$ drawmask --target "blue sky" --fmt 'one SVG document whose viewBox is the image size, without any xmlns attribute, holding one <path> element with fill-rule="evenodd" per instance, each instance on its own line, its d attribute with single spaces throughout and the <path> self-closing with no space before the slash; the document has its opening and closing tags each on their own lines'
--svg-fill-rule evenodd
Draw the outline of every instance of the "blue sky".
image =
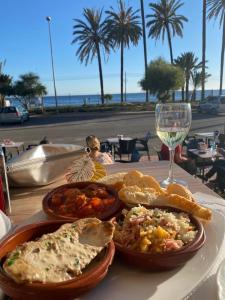
<svg viewBox="0 0 225 300">
<path fill-rule="evenodd" d="M 44 18 L 48 15 L 52 17 L 52 35 L 54 52 L 55 70 L 57 82 L 57 91 L 59 95 L 80 94 L 100 94 L 97 60 L 86 67 L 80 63 L 75 55 L 76 49 L 76 45 L 71 45 L 73 20 L 75 18 L 82 18 L 82 14 L 83 8 L 90 7 L 108 9 L 110 6 L 117 7 L 117 0 L 63 0 L 40 0 L 36 1 L 30 0 L 8 0 L 1 3 L 0 16 L 0 60 L 6 59 L 5 73 L 11 74 L 16 81 L 19 75 L 31 71 L 37 73 L 43 82 L 47 87 L 49 96 L 53 94 L 53 90 L 47 22 Z M 190 21 L 184 25 L 184 38 L 174 38 L 172 42 L 173 44 L 174 58 L 184 51 L 194 51 L 197 56 L 201 59 L 201 38 L 202 0 L 183 0 L 184 6 L 180 9 L 180 13 L 186 16 Z M 207 25 L 207 58 L 209 67 L 208 72 L 213 75 L 208 81 L 206 88 L 211 89 L 215 89 L 219 88 L 220 56 L 222 34 L 218 24 L 211 20 Z M 141 90 L 137 83 L 141 78 L 144 71 L 143 52 L 143 43 L 141 39 L 139 45 L 125 50 L 125 70 L 127 74 L 127 92 L 137 92 Z M 115 53 L 111 53 L 107 62 L 103 63 L 104 80 L 105 90 L 106 93 L 117 93 L 120 89 L 120 55 L 118 49 Z M 163 42 L 147 39 L 148 53 L 148 61 L 157 57 L 161 56 L 169 60 L 169 51 L 167 41 Z M 139 8 L 140 0 L 126 0 L 127 3 L 135 9 Z M 150 12 L 148 4 L 151 0 L 145 1 L 145 15 Z"/>
</svg>

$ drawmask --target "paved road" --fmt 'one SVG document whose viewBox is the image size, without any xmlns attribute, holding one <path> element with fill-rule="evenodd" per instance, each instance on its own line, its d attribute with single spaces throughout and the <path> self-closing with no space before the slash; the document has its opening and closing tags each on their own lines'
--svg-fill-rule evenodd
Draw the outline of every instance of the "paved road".
<svg viewBox="0 0 225 300">
<path fill-rule="evenodd" d="M 139 112 L 135 113 L 125 112 L 118 113 L 114 112 L 104 112 L 100 113 L 71 113 L 56 115 L 39 115 L 31 116 L 31 120 L 23 125 L 5 125 L 0 127 L 0 139 L 9 138 L 15 141 L 23 141 L 27 144 L 31 144 L 38 143 L 44 135 L 50 140 L 55 143 L 71 143 L 84 144 L 84 140 L 87 135 L 93 134 L 97 136 L 102 140 L 108 137 L 115 136 L 118 134 L 122 134 L 133 137 L 142 137 L 150 130 L 153 134 L 155 136 L 155 130 L 154 126 L 155 120 L 154 113 L 146 112 Z M 191 133 L 217 130 L 224 131 L 225 119 L 225 115 L 212 116 L 193 113 L 193 117 Z M 161 144 L 156 136 L 152 138 L 151 144 L 157 147 Z"/>
</svg>

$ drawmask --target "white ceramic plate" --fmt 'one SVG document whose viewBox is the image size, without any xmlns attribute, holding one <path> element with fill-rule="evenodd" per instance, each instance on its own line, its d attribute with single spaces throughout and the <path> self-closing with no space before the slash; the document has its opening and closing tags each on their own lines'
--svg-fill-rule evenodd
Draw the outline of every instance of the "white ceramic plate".
<svg viewBox="0 0 225 300">
<path fill-rule="evenodd" d="M 217 273 L 217 277 L 216 280 L 217 278 L 218 294 L 218 299 L 220 300 L 224 300 L 225 298 L 225 261 L 224 259 L 220 266 Z"/>
<path fill-rule="evenodd" d="M 4 236 L 11 228 L 11 223 L 8 217 L 0 210 L 0 239 L 4 237 Z"/>
<path fill-rule="evenodd" d="M 185 298 L 193 292 L 202 282 L 209 272 L 216 261 L 221 250 L 221 246 L 224 240 L 225 224 L 225 220 L 223 215 L 216 211 L 213 214 L 213 221 L 208 224 L 205 228 L 207 240 L 202 249 L 200 249 L 198 253 L 181 268 L 174 270 L 165 272 L 155 273 L 141 272 L 129 266 L 123 265 L 118 262 L 114 261 L 105 280 L 98 286 L 90 292 L 78 299 L 87 300 L 103 300 L 107 299 L 120 300 L 158 300 L 167 299 L 180 300 Z"/>
</svg>

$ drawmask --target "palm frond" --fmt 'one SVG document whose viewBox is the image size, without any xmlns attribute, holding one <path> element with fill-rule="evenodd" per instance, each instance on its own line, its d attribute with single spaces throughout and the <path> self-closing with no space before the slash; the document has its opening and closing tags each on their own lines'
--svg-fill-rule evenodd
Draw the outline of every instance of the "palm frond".
<svg viewBox="0 0 225 300">
<path fill-rule="evenodd" d="M 206 4 L 208 8 L 208 19 L 212 19 L 212 18 L 216 19 L 219 18 L 219 20 L 220 26 L 221 26 L 225 17 L 225 0 L 207 0 Z"/>
<path fill-rule="evenodd" d="M 73 33 L 74 39 L 72 40 L 72 44 L 78 44 L 78 48 L 76 54 L 81 62 L 87 64 L 92 61 L 97 54 L 97 48 L 98 46 L 102 47 L 103 52 L 108 54 L 112 45 L 112 43 L 108 36 L 107 32 L 105 30 L 105 21 L 102 21 L 102 14 L 103 10 L 98 10 L 86 8 L 83 11 L 84 20 L 74 19 Z"/>
<path fill-rule="evenodd" d="M 126 7 L 124 1 L 120 0 L 117 11 L 111 7 L 110 10 L 106 10 L 107 19 L 106 20 L 106 30 L 109 34 L 109 38 L 112 40 L 115 47 L 119 47 L 122 42 L 125 47 L 129 47 L 131 42 L 133 45 L 137 45 L 140 38 L 142 34 L 142 30 L 140 22 L 139 10 L 133 11 L 133 7 Z"/>
<path fill-rule="evenodd" d="M 149 29 L 148 36 L 158 40 L 161 36 L 164 41 L 165 31 L 169 29 L 173 36 L 178 36 L 183 37 L 182 28 L 183 30 L 183 23 L 189 21 L 185 16 L 177 14 L 177 10 L 183 6 L 183 3 L 178 0 L 160 0 L 156 3 L 150 3 L 149 6 L 151 10 L 151 14 L 146 15 L 146 17 L 149 21 L 145 24 Z"/>
</svg>

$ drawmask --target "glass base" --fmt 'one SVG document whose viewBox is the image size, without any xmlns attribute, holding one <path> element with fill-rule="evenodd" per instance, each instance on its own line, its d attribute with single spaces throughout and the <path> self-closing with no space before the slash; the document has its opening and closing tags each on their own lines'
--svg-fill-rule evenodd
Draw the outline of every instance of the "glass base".
<svg viewBox="0 0 225 300">
<path fill-rule="evenodd" d="M 179 179 L 173 179 L 171 180 L 168 176 L 168 178 L 160 182 L 160 186 L 164 188 L 166 188 L 169 184 L 174 183 L 176 183 L 182 185 L 186 187 L 188 187 L 188 185 L 186 181 Z"/>
</svg>

